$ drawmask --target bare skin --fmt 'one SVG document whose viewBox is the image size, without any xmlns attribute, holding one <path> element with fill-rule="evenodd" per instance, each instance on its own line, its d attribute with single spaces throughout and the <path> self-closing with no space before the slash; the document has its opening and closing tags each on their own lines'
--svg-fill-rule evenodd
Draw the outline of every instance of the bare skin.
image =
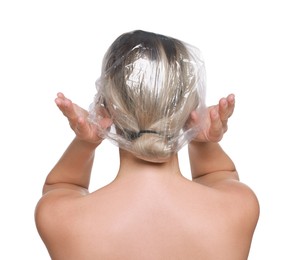
<svg viewBox="0 0 302 260">
<path fill-rule="evenodd" d="M 177 154 L 164 163 L 151 163 L 138 159 L 128 152 L 120 149 L 120 167 L 116 179 L 108 185 L 92 193 L 88 192 L 89 183 L 95 150 L 102 141 L 96 134 L 96 129 L 86 121 L 87 112 L 70 101 L 60 92 L 55 102 L 68 120 L 76 136 L 61 158 L 48 175 L 43 190 L 43 195 L 36 207 L 36 222 L 38 230 L 53 260 L 64 260 L 68 259 L 79 260 L 112 259 L 184 259 L 223 260 L 242 260 L 247 259 L 253 235 L 259 215 L 259 205 L 256 197 L 251 189 L 239 181 L 237 172 L 232 161 L 222 149 L 218 143 L 226 132 L 228 119 L 233 113 L 235 103 L 233 94 L 221 99 L 216 106 L 209 107 L 207 126 L 188 146 L 193 181 L 184 178 L 180 172 Z M 112 121 L 105 118 L 101 123 L 104 128 L 109 127 Z M 191 124 L 199 120 L 192 112 Z"/>
</svg>

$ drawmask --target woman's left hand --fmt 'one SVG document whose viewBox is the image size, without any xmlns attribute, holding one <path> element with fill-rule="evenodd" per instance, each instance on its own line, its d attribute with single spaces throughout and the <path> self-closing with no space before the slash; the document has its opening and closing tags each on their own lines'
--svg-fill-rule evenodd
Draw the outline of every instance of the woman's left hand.
<svg viewBox="0 0 302 260">
<path fill-rule="evenodd" d="M 98 144 L 102 142 L 103 138 L 99 134 L 98 126 L 88 121 L 88 111 L 82 108 L 73 102 L 69 99 L 65 97 L 63 93 L 58 93 L 55 102 L 61 111 L 68 120 L 71 128 L 75 133 L 77 138 L 81 139 L 80 140 Z M 101 128 L 105 129 L 109 127 L 112 123 L 111 118 L 103 118 L 99 123 Z"/>
</svg>

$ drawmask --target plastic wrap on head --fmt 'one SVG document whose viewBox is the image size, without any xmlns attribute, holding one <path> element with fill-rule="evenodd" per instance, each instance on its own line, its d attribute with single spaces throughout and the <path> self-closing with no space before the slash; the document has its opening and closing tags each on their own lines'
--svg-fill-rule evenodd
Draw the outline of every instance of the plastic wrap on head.
<svg viewBox="0 0 302 260">
<path fill-rule="evenodd" d="M 114 41 L 103 58 L 103 63 L 101 77 L 96 81 L 97 93 L 89 111 L 91 121 L 97 124 L 103 117 L 110 117 L 114 123 L 107 130 L 99 127 L 100 135 L 110 140 L 119 147 L 129 151 L 138 157 L 148 161 L 157 162 L 164 162 L 173 154 L 177 152 L 186 144 L 193 139 L 200 130 L 203 125 L 187 125 L 191 112 L 195 110 L 201 118 L 205 108 L 205 68 L 198 49 L 188 44 L 173 38 L 157 34 L 141 31 L 135 31 L 123 34 Z"/>
</svg>

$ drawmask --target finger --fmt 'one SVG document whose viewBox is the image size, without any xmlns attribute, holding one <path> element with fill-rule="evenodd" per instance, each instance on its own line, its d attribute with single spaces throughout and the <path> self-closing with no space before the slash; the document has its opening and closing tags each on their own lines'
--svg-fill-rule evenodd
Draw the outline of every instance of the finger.
<svg viewBox="0 0 302 260">
<path fill-rule="evenodd" d="M 64 94 L 62 92 L 58 92 L 57 95 L 57 97 L 61 98 L 65 98 Z"/>
<path fill-rule="evenodd" d="M 235 98 L 233 94 L 231 94 L 226 97 L 228 98 L 222 98 L 219 102 L 219 111 L 220 117 L 223 123 L 226 123 L 228 119 L 233 113 L 235 105 Z"/>
<path fill-rule="evenodd" d="M 66 98 L 63 93 L 59 92 L 58 94 L 57 92 L 57 98 L 55 99 L 55 103 L 57 104 L 61 111 L 62 108 L 63 109 L 64 109 L 64 105 Z"/>
<path fill-rule="evenodd" d="M 227 99 L 225 98 L 221 98 L 223 99 L 220 99 L 218 107 L 219 113 L 220 118 L 222 122 L 226 122 L 227 121 L 229 117 L 229 113 L 228 108 L 229 110 L 229 105 Z"/>
<path fill-rule="evenodd" d="M 78 116 L 75 110 L 72 101 L 68 99 L 63 96 L 64 97 L 57 97 L 55 101 L 57 105 L 61 111 L 69 120 L 73 121 L 77 120 Z"/>
<path fill-rule="evenodd" d="M 235 106 L 235 95 L 233 94 L 231 94 L 227 96 L 227 99 L 229 111 L 229 117 L 233 114 Z"/>
<path fill-rule="evenodd" d="M 60 104 L 64 104 L 63 103 L 66 98 L 63 93 L 59 92 L 58 94 L 57 92 L 57 99 L 56 97 L 55 102 L 58 104 L 56 105 Z"/>
<path fill-rule="evenodd" d="M 216 106 L 210 111 L 211 125 L 211 126 L 209 130 L 209 136 L 212 142 L 213 141 L 219 141 L 222 137 L 222 130 L 223 128 L 219 113 L 218 108 L 218 106 Z"/>
<path fill-rule="evenodd" d="M 186 128 L 188 128 L 186 129 L 191 128 L 198 125 L 199 123 L 199 117 L 196 111 L 197 110 L 195 110 L 191 112 L 189 117 L 186 123 Z"/>
</svg>

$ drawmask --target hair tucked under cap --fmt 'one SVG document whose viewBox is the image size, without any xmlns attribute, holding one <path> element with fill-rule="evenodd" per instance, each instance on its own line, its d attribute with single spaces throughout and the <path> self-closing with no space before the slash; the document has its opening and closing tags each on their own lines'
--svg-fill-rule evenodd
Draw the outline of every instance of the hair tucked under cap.
<svg viewBox="0 0 302 260">
<path fill-rule="evenodd" d="M 108 129 L 100 129 L 100 134 L 104 137 L 109 139 L 121 148 L 130 151 L 138 157 L 148 161 L 159 162 L 165 161 L 193 138 L 200 129 L 201 125 L 189 128 L 186 124 L 191 112 L 195 110 L 201 116 L 205 106 L 205 75 L 204 62 L 200 59 L 198 49 L 171 37 L 143 31 L 134 31 L 120 35 L 111 45 L 104 57 L 101 77 L 96 81 L 97 93 L 90 109 L 90 119 L 97 124 L 101 117 L 110 116 L 114 124 Z"/>
</svg>

